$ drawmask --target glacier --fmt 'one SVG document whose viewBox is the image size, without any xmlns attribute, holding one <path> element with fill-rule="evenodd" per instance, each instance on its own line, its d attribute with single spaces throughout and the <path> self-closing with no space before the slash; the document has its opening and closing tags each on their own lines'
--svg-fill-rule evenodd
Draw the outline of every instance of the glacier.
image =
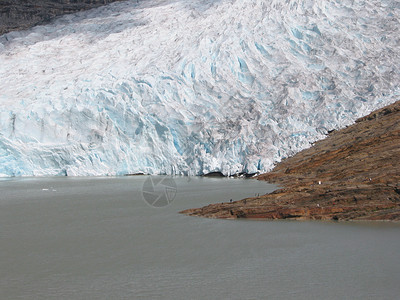
<svg viewBox="0 0 400 300">
<path fill-rule="evenodd" d="M 230 175 L 242 172 L 252 173 L 267 171 L 278 161 L 308 147 L 313 142 L 326 136 L 327 131 L 346 126 L 373 110 L 398 100 L 400 89 L 400 3 L 396 0 L 330 0 L 324 1 L 302 0 L 164 0 L 135 1 L 116 3 L 88 11 L 61 17 L 49 24 L 18 32 L 10 32 L 0 37 L 0 176 L 48 176 L 55 175 L 84 176 L 117 175 L 137 173 L 200 175 L 215 171 Z"/>
</svg>

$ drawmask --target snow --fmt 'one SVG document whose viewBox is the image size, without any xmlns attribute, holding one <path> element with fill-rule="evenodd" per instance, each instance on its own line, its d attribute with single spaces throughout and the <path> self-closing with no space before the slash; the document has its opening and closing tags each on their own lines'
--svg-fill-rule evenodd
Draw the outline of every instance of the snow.
<svg viewBox="0 0 400 300">
<path fill-rule="evenodd" d="M 311 142 L 324 137 L 328 130 L 340 128 L 350 124 L 357 118 L 398 99 L 400 78 L 400 44 L 399 37 L 400 3 L 393 0 L 296 1 L 226 0 L 213 1 L 187 0 L 164 1 L 151 0 L 120 2 L 96 9 L 62 17 L 50 24 L 21 32 L 12 32 L 0 37 L 0 176 L 105 175 L 136 173 L 197 175 L 217 171 L 228 175 L 240 172 L 266 171 L 283 158 L 310 146 Z"/>
</svg>

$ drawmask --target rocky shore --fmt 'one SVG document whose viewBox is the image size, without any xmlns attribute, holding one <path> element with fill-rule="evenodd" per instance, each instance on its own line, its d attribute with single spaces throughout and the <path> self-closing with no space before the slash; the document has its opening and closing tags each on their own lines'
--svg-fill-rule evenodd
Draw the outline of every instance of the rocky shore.
<svg viewBox="0 0 400 300">
<path fill-rule="evenodd" d="M 214 218 L 235 219 L 239 218 L 262 219 L 330 220 L 383 220 L 400 221 L 400 101 L 357 120 L 355 124 L 344 129 L 332 132 L 323 140 L 317 142 L 310 148 L 298 153 L 294 156 L 279 163 L 271 172 L 259 176 L 258 179 L 278 184 L 281 188 L 270 194 L 229 203 L 212 204 L 202 208 L 191 209 L 180 212 L 188 215 Z"/>
<path fill-rule="evenodd" d="M 4 0 L 0 2 L 0 35 L 11 31 L 28 29 L 33 26 L 49 22 L 54 17 L 79 11 L 93 8 L 113 2 L 120 1 L 123 0 Z"/>
</svg>

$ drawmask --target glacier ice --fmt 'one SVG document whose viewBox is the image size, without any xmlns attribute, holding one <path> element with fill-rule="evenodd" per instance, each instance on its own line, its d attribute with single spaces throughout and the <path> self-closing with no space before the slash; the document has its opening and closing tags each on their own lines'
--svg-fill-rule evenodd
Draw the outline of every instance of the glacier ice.
<svg viewBox="0 0 400 300">
<path fill-rule="evenodd" d="M 151 0 L 121 2 L 85 12 L 64 16 L 45 26 L 38 26 L 24 32 L 11 32 L 0 37 L 0 176 L 96 175 L 136 173 L 196 175 L 216 171 L 225 173 L 267 171 L 277 161 L 309 146 L 311 142 L 323 137 L 328 130 L 346 126 L 362 115 L 397 100 L 400 80 L 400 3 L 394 0 L 343 0 L 339 1 L 287 0 L 207 0 Z"/>
</svg>

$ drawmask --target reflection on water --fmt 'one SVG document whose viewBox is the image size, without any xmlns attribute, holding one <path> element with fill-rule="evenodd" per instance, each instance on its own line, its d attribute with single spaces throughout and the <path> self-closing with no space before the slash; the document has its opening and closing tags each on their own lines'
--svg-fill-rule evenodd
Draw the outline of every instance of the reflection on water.
<svg viewBox="0 0 400 300">
<path fill-rule="evenodd" d="M 73 178 L 17 179 L 0 181 L 0 299 L 222 299 L 362 299 L 366 298 L 395 299 L 400 292 L 400 259 L 398 250 L 400 246 L 400 225 L 391 223 L 347 223 L 275 221 L 271 222 L 211 220 L 180 215 L 178 211 L 215 202 L 235 200 L 272 191 L 274 187 L 254 180 L 175 177 L 176 193 L 166 206 L 153 207 L 145 201 L 143 189 L 147 176 L 117 178 Z M 153 180 L 154 196 L 163 195 L 165 188 Z"/>
</svg>

